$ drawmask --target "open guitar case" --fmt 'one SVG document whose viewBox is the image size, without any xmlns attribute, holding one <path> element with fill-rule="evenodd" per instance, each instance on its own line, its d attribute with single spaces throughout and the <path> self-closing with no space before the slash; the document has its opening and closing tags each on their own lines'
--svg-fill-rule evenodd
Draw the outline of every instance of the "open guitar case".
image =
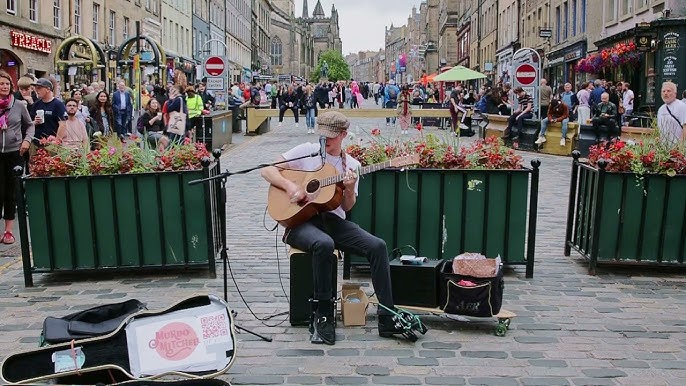
<svg viewBox="0 0 686 386">
<path fill-rule="evenodd" d="M 77 340 L 10 355 L 0 366 L 0 374 L 3 384 L 31 384 L 39 382 L 55 384 L 113 384 L 120 383 L 128 385 L 169 384 L 182 386 L 223 385 L 223 381 L 211 379 L 227 372 L 234 362 L 236 345 L 234 321 L 227 304 L 215 295 L 192 296 L 160 311 L 140 311 L 127 316 L 113 332 L 102 336 Z M 163 377 L 188 378 L 181 381 L 162 381 Z"/>
</svg>

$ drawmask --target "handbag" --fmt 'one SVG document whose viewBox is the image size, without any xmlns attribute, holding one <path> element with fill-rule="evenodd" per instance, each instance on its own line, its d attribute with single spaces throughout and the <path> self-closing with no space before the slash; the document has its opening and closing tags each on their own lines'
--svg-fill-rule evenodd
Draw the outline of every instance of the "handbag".
<svg viewBox="0 0 686 386">
<path fill-rule="evenodd" d="M 181 104 L 180 111 L 175 111 L 169 112 L 169 117 L 167 127 L 167 132 L 170 133 L 182 136 L 185 135 L 187 115 L 183 111 L 183 98 L 180 98 Z"/>
</svg>

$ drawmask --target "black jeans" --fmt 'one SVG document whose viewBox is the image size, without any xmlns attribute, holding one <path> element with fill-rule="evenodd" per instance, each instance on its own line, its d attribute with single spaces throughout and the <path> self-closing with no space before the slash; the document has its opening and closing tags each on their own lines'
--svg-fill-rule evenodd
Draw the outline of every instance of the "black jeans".
<svg viewBox="0 0 686 386">
<path fill-rule="evenodd" d="M 12 169 L 16 166 L 22 166 L 23 158 L 19 155 L 19 151 L 13 151 L 15 152 L 0 153 L 0 209 L 2 209 L 2 218 L 6 220 L 14 220 L 16 213 L 16 188 L 17 180 Z"/>
<path fill-rule="evenodd" d="M 619 132 L 617 124 L 615 119 L 611 118 L 597 117 L 592 118 L 592 123 L 597 140 L 600 140 L 601 134 L 602 133 L 601 126 L 605 126 L 607 129 L 607 133 L 608 139 L 615 137 L 619 137 L 620 132 Z"/>
<path fill-rule="evenodd" d="M 293 111 L 294 116 L 295 120 L 295 123 L 298 123 L 299 121 L 298 109 L 297 106 L 289 107 L 286 105 L 281 105 L 279 111 L 279 122 L 282 122 L 283 120 L 284 115 L 285 111 L 289 109 Z"/>
<path fill-rule="evenodd" d="M 334 249 L 349 253 L 354 253 L 366 257 L 370 263 L 373 287 L 380 303 L 389 308 L 393 308 L 393 301 L 388 254 L 385 241 L 367 232 L 353 222 L 343 219 L 332 213 L 322 213 L 314 217 L 307 222 L 288 230 L 285 237 L 285 242 L 294 247 L 312 254 L 314 290 L 314 297 L 318 300 L 330 300 L 333 289 L 331 274 L 336 262 L 332 257 Z M 384 315 L 391 314 L 385 309 L 379 306 L 378 313 Z"/>
<path fill-rule="evenodd" d="M 530 112 L 523 114 L 514 114 L 509 117 L 508 121 L 508 125 L 505 132 L 504 136 L 506 137 L 511 135 L 513 139 L 517 139 L 523 128 L 523 123 L 524 119 L 531 119 L 534 115 Z M 519 118 L 516 117 L 519 115 Z"/>
</svg>

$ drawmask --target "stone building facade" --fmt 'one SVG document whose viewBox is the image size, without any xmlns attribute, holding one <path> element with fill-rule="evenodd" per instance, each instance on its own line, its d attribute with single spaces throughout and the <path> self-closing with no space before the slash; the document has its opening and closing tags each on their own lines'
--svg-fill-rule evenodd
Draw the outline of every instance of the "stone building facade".
<svg viewBox="0 0 686 386">
<path fill-rule="evenodd" d="M 321 53 L 331 49 L 341 52 L 342 48 L 339 25 L 338 11 L 333 6 L 329 18 L 325 15 L 321 2 L 317 0 L 313 13 L 309 14 L 308 0 L 303 0 L 303 12 L 300 17 L 296 17 L 294 0 L 272 0 L 271 25 L 271 69 L 272 75 L 278 75 L 281 80 L 287 80 L 293 76 L 310 80 L 312 71 L 318 62 L 318 58 Z"/>
</svg>

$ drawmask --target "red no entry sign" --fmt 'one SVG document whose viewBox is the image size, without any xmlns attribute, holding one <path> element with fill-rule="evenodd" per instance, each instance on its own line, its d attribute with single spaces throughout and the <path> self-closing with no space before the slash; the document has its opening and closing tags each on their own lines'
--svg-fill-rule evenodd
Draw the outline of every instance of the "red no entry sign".
<svg viewBox="0 0 686 386">
<path fill-rule="evenodd" d="M 528 64 L 522 64 L 515 70 L 515 77 L 518 82 L 522 85 L 526 86 L 532 84 L 536 79 L 537 75 L 536 70 L 532 65 Z"/>
<path fill-rule="evenodd" d="M 205 70 L 209 76 L 220 76 L 224 73 L 225 69 L 225 63 L 223 58 L 216 56 L 210 56 L 205 62 Z"/>
</svg>

